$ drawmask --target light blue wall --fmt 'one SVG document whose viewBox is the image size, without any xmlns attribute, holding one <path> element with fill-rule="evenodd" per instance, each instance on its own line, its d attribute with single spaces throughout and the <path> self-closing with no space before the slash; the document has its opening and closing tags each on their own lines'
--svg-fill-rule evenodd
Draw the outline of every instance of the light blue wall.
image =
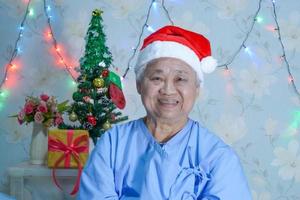
<svg viewBox="0 0 300 200">
<path fill-rule="evenodd" d="M 269 31 L 268 27 L 275 26 L 271 0 L 263 0 L 259 15 L 264 20 L 260 23 L 256 23 L 246 43 L 252 52 L 251 56 L 243 49 L 229 66 L 231 75 L 224 75 L 224 68 L 219 68 L 212 74 L 205 76 L 205 86 L 190 116 L 200 121 L 220 136 L 236 150 L 240 157 L 250 184 L 254 199 L 264 200 L 275 199 L 300 199 L 300 157 L 299 146 L 300 100 L 289 84 L 286 66 L 279 58 L 283 54 L 276 31 Z M 59 100 L 70 99 L 75 88 L 69 84 L 70 76 L 56 63 L 57 57 L 50 52 L 51 44 L 45 40 L 43 34 L 47 24 L 43 11 L 43 0 L 32 0 L 32 7 L 35 11 L 34 16 L 28 18 L 25 24 L 24 36 L 19 43 L 22 51 L 18 59 L 21 64 L 19 68 L 9 72 L 9 78 L 15 79 L 14 85 L 7 87 L 10 95 L 5 99 L 0 99 L 3 103 L 0 116 L 0 191 L 8 192 L 7 168 L 27 159 L 31 132 L 31 127 L 19 126 L 16 121 L 6 117 L 17 112 L 24 102 L 24 96 L 30 94 L 39 95 L 42 91 L 57 96 Z M 93 8 L 102 8 L 108 45 L 114 57 L 114 65 L 118 67 L 120 75 L 124 73 L 129 59 L 138 40 L 148 7 L 152 1 L 130 0 L 56 0 L 50 2 L 54 33 L 59 44 L 63 44 L 68 58 L 78 61 L 84 51 L 84 38 Z M 221 64 L 228 62 L 233 54 L 238 50 L 250 27 L 260 0 L 166 0 L 165 4 L 175 24 L 202 33 L 210 39 L 214 55 Z M 300 89 L 299 47 L 300 43 L 300 0 L 276 0 L 278 20 L 288 60 L 297 85 Z M 7 63 L 18 33 L 18 29 L 26 8 L 26 0 L 0 0 L 0 51 L 1 81 L 4 75 L 4 67 Z M 134 75 L 132 69 L 123 82 L 127 103 L 124 113 L 129 115 L 131 120 L 144 115 L 139 98 L 136 92 Z M 149 25 L 156 29 L 169 23 L 158 0 L 157 7 L 150 11 Z M 143 37 L 151 33 L 145 29 Z"/>
</svg>

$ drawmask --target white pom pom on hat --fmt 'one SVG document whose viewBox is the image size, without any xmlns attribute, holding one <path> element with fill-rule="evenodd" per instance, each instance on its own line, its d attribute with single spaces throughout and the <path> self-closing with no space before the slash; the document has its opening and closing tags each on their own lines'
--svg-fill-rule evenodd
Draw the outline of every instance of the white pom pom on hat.
<svg viewBox="0 0 300 200">
<path fill-rule="evenodd" d="M 217 65 L 217 61 L 211 56 L 211 51 L 210 44 L 209 40 L 202 35 L 194 32 L 189 31 L 179 27 L 173 26 L 165 26 L 150 35 L 145 39 L 139 54 L 137 62 L 135 66 L 135 72 L 139 71 L 140 67 L 155 59 L 165 57 L 177 58 L 185 62 L 191 66 L 196 72 L 198 76 L 202 83 L 204 81 L 203 77 L 203 73 L 210 73 L 214 71 Z"/>
</svg>

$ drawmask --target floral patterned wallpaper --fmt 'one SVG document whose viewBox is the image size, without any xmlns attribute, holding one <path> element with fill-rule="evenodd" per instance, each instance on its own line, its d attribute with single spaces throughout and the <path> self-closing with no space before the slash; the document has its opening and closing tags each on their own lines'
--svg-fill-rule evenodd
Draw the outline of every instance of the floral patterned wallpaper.
<svg viewBox="0 0 300 200">
<path fill-rule="evenodd" d="M 228 67 L 230 71 L 219 68 L 212 74 L 205 76 L 205 85 L 190 116 L 199 121 L 213 131 L 236 150 L 240 157 L 252 191 L 254 200 L 300 200 L 300 150 L 299 146 L 300 124 L 300 99 L 289 84 L 287 69 L 282 57 L 283 53 L 279 41 L 273 16 L 272 0 L 262 0 L 259 16 L 260 20 L 256 22 L 245 44 L 248 51 L 243 48 Z M 70 99 L 75 88 L 70 83 L 70 76 L 57 63 L 55 55 L 51 53 L 51 43 L 44 38 L 44 31 L 47 26 L 42 0 L 32 0 L 31 6 L 34 10 L 34 15 L 29 17 L 25 24 L 24 35 L 20 43 L 21 52 L 17 59 L 21 67 L 9 72 L 14 81 L 8 88 L 9 96 L 2 100 L 0 127 L 0 192 L 8 193 L 9 183 L 6 169 L 28 159 L 28 153 L 32 127 L 19 126 L 15 120 L 6 116 L 16 113 L 23 104 L 25 95 L 45 92 L 57 96 L 59 100 Z M 64 46 L 64 52 L 70 58 L 70 64 L 76 66 L 84 50 L 84 38 L 93 8 L 101 8 L 104 12 L 103 16 L 108 45 L 114 57 L 114 63 L 120 75 L 124 73 L 145 21 L 148 8 L 152 1 L 138 0 L 91 0 L 87 1 L 71 0 L 50 0 L 54 31 L 57 41 Z M 228 62 L 241 45 L 251 25 L 260 1 L 256 0 L 164 0 L 165 5 L 174 24 L 202 33 L 210 39 L 214 56 L 222 64 Z M 276 0 L 278 22 L 286 54 L 297 87 L 300 88 L 299 48 L 300 44 L 300 0 Z M 1 81 L 4 75 L 4 66 L 7 64 L 17 37 L 18 29 L 26 8 L 26 0 L 0 0 L 0 51 Z M 124 113 L 133 119 L 143 116 L 145 111 L 141 109 L 141 103 L 135 88 L 135 75 L 131 69 L 123 81 L 127 104 Z M 156 6 L 152 8 L 148 23 L 154 30 L 169 23 L 168 19 L 161 5 L 162 1 L 158 0 Z M 151 33 L 145 28 L 143 38 Z M 54 196 L 63 199 L 68 198 Z"/>
</svg>

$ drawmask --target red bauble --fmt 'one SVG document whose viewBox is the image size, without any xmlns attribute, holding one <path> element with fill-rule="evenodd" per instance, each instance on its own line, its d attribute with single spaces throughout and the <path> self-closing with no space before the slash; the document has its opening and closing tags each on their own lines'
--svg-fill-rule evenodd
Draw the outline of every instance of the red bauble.
<svg viewBox="0 0 300 200">
<path fill-rule="evenodd" d="M 97 121 L 95 117 L 91 115 L 88 115 L 87 117 L 87 121 L 94 126 L 97 124 Z"/>
<path fill-rule="evenodd" d="M 107 77 L 109 73 L 109 70 L 105 69 L 102 71 L 102 76 L 105 77 Z"/>
</svg>

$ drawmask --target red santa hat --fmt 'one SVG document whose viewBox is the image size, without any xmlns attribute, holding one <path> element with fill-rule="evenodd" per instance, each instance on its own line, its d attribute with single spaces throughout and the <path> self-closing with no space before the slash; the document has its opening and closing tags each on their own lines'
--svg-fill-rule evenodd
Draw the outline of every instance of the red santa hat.
<svg viewBox="0 0 300 200">
<path fill-rule="evenodd" d="M 177 58 L 185 62 L 193 68 L 196 72 L 202 83 L 203 81 L 203 73 L 209 73 L 213 72 L 217 65 L 217 61 L 211 56 L 211 51 L 210 44 L 209 40 L 202 35 L 197 33 L 186 30 L 179 27 L 173 26 L 165 26 L 150 35 L 145 39 L 139 54 L 135 68 L 135 72 L 139 72 L 140 68 L 152 60 L 163 57 Z"/>
</svg>

